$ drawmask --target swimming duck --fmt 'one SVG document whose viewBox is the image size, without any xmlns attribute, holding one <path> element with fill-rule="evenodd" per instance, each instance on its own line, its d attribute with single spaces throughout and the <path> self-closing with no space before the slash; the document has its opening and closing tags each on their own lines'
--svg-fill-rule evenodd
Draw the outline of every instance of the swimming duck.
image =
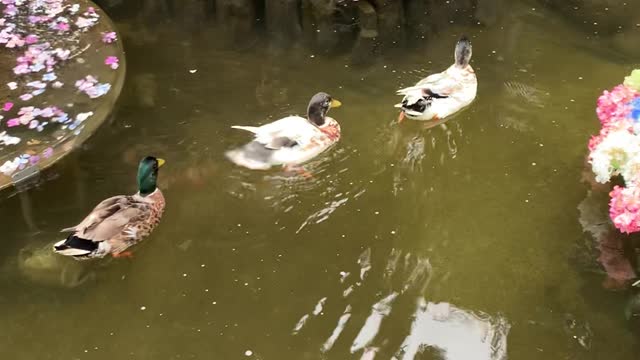
<svg viewBox="0 0 640 360">
<path fill-rule="evenodd" d="M 394 106 L 402 109 L 398 121 L 399 123 L 406 117 L 415 120 L 435 120 L 442 119 L 455 113 L 471 103 L 476 96 L 477 88 L 477 79 L 473 69 L 469 64 L 472 53 L 472 47 L 470 42 L 464 35 L 456 44 L 454 53 L 455 63 L 443 72 L 431 75 L 421 80 L 414 86 L 399 90 L 396 94 L 404 96 L 402 102 Z"/>
<path fill-rule="evenodd" d="M 289 116 L 258 127 L 248 126 L 232 126 L 232 128 L 248 131 L 254 134 L 254 140 L 239 148 L 226 152 L 226 157 L 236 164 L 250 169 L 265 170 L 278 165 L 282 165 L 286 168 L 295 169 L 296 166 L 312 159 L 339 141 L 341 132 L 340 126 L 336 120 L 326 115 L 331 108 L 339 107 L 342 103 L 323 92 L 319 92 L 312 97 L 307 108 L 307 119 L 300 116 Z"/>
<path fill-rule="evenodd" d="M 164 160 L 147 155 L 139 164 L 137 177 L 138 187 L 138 193 L 128 196 L 122 195 L 109 198 L 98 204 L 86 218 L 76 226 L 64 229 L 60 232 L 72 232 L 67 238 L 56 243 L 53 248 L 56 253 L 72 257 L 76 259 L 101 258 L 111 253 L 114 257 L 132 256 L 125 250 L 149 235 L 158 224 L 163 213 L 165 205 L 165 200 L 161 190 L 156 185 L 159 168 L 164 164 Z"/>
</svg>

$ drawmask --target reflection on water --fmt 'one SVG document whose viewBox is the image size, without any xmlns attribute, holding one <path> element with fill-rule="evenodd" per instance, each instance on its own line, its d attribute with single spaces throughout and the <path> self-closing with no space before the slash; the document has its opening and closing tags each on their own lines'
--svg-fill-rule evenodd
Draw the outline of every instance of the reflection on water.
<svg viewBox="0 0 640 360">
<path fill-rule="evenodd" d="M 307 323 L 320 315 L 337 316 L 336 324 L 329 336 L 319 349 L 321 353 L 329 353 L 348 326 L 359 328 L 356 336 L 350 342 L 349 352 L 362 354 L 360 359 L 373 360 L 383 348 L 388 348 L 392 342 L 387 336 L 388 332 L 382 330 L 386 319 L 392 314 L 395 305 L 400 297 L 417 300 L 415 313 L 397 317 L 405 319 L 408 332 L 396 350 L 385 349 L 385 352 L 392 354 L 392 359 L 413 359 L 429 347 L 435 349 L 442 359 L 453 360 L 498 360 L 505 359 L 507 355 L 507 336 L 510 326 L 506 319 L 500 316 L 493 318 L 485 314 L 462 310 L 449 303 L 434 303 L 417 294 L 427 293 L 433 270 L 428 259 L 405 253 L 397 249 L 392 250 L 381 273 L 383 280 L 390 293 L 376 293 L 378 300 L 370 306 L 369 315 L 363 320 L 350 321 L 354 312 L 358 313 L 358 307 L 349 300 L 358 294 L 354 292 L 354 288 L 360 289 L 370 280 L 367 275 L 372 269 L 370 247 L 358 257 L 357 262 L 360 271 L 351 282 L 349 272 L 341 272 L 340 282 L 345 289 L 341 297 L 322 297 L 317 303 L 311 313 L 304 314 L 294 327 L 292 334 L 296 336 L 300 335 Z M 324 313 L 324 307 L 329 302 L 347 302 L 343 312 Z M 406 312 L 405 308 L 396 311 Z"/>
<path fill-rule="evenodd" d="M 423 47 L 401 49 L 372 60 L 369 67 L 353 67 L 348 55 L 325 56 L 300 48 L 273 55 L 258 39 L 241 52 L 223 49 L 215 30 L 203 22 L 201 33 L 192 32 L 182 20 L 167 20 L 164 13 L 146 20 L 116 17 L 127 52 L 128 77 L 115 118 L 78 151 L 45 174 L 50 180 L 24 192 L 7 194 L 0 203 L 3 230 L 0 251 L 0 302 L 6 315 L 0 318 L 0 357 L 21 360 L 40 358 L 93 360 L 124 359 L 339 359 L 501 359 L 536 359 L 637 359 L 637 293 L 628 287 L 638 270 L 632 238 L 607 237 L 606 191 L 580 183 L 587 138 L 598 126 L 593 107 L 599 93 L 638 65 L 611 57 L 582 33 L 546 11 L 506 1 L 503 18 L 483 14 L 493 27 L 451 25 L 430 36 Z M 134 192 L 137 161 L 149 152 L 168 160 L 158 180 L 168 202 L 161 225 L 134 252 L 134 258 L 78 264 L 46 255 L 44 250 L 60 237 L 59 230 L 85 214 L 99 201 L 111 195 Z M 309 179 L 277 169 L 265 172 L 248 171 L 227 162 L 222 153 L 247 139 L 229 127 L 233 124 L 258 124 L 304 111 L 311 93 L 326 90 L 345 104 L 331 113 L 340 123 L 344 135 L 336 146 L 305 166 L 313 177 Z M 479 86 L 477 99 L 465 110 L 435 127 L 407 120 L 398 126 L 395 91 L 451 64 L 451 48 L 462 32 L 472 37 Z"/>
<path fill-rule="evenodd" d="M 478 315 L 458 308 L 448 303 L 433 303 L 420 299 L 410 334 L 401 347 L 401 359 L 413 359 L 426 347 L 432 347 L 437 349 L 444 360 L 496 360 L 507 359 L 507 335 L 510 326 L 504 318 L 493 319 L 485 315 Z"/>
</svg>

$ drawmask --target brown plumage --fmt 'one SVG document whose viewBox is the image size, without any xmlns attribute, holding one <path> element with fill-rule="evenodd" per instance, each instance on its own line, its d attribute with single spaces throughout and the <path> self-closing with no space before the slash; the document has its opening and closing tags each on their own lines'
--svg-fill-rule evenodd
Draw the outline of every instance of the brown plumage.
<svg viewBox="0 0 640 360">
<path fill-rule="evenodd" d="M 108 254 L 116 256 L 124 255 L 124 251 L 150 234 L 158 224 L 164 211 L 165 200 L 161 190 L 155 187 L 157 170 L 165 162 L 148 157 L 142 160 L 138 177 L 140 192 L 129 196 L 125 195 L 115 196 L 102 201 L 78 225 L 61 230 L 64 232 L 73 232 L 67 239 L 60 241 L 54 245 L 54 251 L 63 255 L 71 256 L 77 259 L 99 257 L 103 257 Z"/>
</svg>

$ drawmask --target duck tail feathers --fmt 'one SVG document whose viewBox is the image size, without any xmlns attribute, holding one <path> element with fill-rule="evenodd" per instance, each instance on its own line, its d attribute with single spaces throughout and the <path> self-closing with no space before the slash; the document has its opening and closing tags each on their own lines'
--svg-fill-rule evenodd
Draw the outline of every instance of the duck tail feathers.
<svg viewBox="0 0 640 360">
<path fill-rule="evenodd" d="M 70 235 L 67 239 L 62 240 L 54 244 L 53 247 L 54 252 L 58 253 L 62 255 L 78 257 L 76 256 L 85 256 L 98 249 L 98 244 L 90 240 L 83 239 L 78 237 L 74 235 Z"/>
<path fill-rule="evenodd" d="M 397 91 L 397 95 L 407 95 L 416 91 L 418 91 L 421 93 L 424 88 L 425 87 L 419 86 L 410 86 L 412 87 L 408 87 L 398 90 Z"/>
<path fill-rule="evenodd" d="M 236 129 L 247 131 L 255 134 L 257 133 L 259 128 L 258 127 L 248 126 L 231 126 L 231 128 Z"/>
<path fill-rule="evenodd" d="M 465 36 L 463 35 L 459 40 L 456 45 L 455 52 L 455 62 L 458 66 L 465 67 L 469 64 L 471 58 L 472 52 L 472 48 L 470 40 Z"/>
</svg>

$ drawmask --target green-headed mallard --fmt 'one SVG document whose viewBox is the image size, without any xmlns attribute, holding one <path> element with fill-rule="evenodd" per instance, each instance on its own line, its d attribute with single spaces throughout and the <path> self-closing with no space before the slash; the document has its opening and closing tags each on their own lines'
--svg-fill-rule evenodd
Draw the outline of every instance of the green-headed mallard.
<svg viewBox="0 0 640 360">
<path fill-rule="evenodd" d="M 73 232 L 66 239 L 58 242 L 54 245 L 54 251 L 63 255 L 71 256 L 77 259 L 96 258 L 111 254 L 115 257 L 132 255 L 126 249 L 135 244 L 151 233 L 159 222 L 165 208 L 165 199 L 160 189 L 156 185 L 159 168 L 164 164 L 164 160 L 149 156 L 141 160 L 137 173 L 138 193 L 128 196 L 122 195 L 109 198 L 99 203 L 85 219 L 76 226 L 64 229 L 61 232 Z"/>
<path fill-rule="evenodd" d="M 436 120 L 445 118 L 455 113 L 471 103 L 475 99 L 477 91 L 477 79 L 473 69 L 469 64 L 472 53 L 472 47 L 470 42 L 464 35 L 456 44 L 454 55 L 455 63 L 443 72 L 431 75 L 420 81 L 414 86 L 399 90 L 397 93 L 404 96 L 403 101 L 395 106 L 402 109 L 398 120 L 401 122 L 405 116 L 410 119 L 417 120 Z"/>
<path fill-rule="evenodd" d="M 289 116 L 258 127 L 248 126 L 232 126 L 232 128 L 244 130 L 251 132 L 255 135 L 254 140 L 240 148 L 226 152 L 227 158 L 238 165 L 253 169 L 265 170 L 277 165 L 296 166 L 312 159 L 340 140 L 341 129 L 337 121 L 326 115 L 330 108 L 338 107 L 342 104 L 326 93 L 320 92 L 313 96 L 309 103 L 307 111 L 307 119 L 300 116 Z"/>
</svg>

